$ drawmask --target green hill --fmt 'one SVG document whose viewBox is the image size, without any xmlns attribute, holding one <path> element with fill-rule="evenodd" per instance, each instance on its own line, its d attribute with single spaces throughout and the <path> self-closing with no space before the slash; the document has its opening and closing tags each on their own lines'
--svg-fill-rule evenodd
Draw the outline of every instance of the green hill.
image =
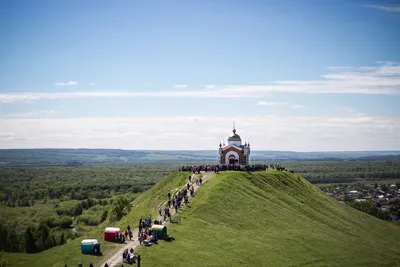
<svg viewBox="0 0 400 267">
<path fill-rule="evenodd" d="M 179 224 L 168 224 L 168 231 L 176 240 L 172 242 L 160 241 L 158 245 L 151 247 L 140 247 L 139 252 L 142 256 L 142 266 L 315 266 L 400 266 L 400 227 L 380 220 L 339 203 L 323 194 L 315 187 L 297 175 L 272 170 L 265 172 L 257 172 L 250 174 L 242 172 L 227 172 L 218 174 L 202 186 L 191 201 L 190 207 L 179 214 Z M 65 266 L 76 266 L 81 261 L 86 267 L 92 261 L 96 266 L 112 255 L 121 245 L 103 242 L 102 231 L 107 226 L 117 226 L 125 229 L 127 224 L 136 225 L 140 217 L 150 214 L 156 215 L 158 208 L 166 199 L 167 192 L 182 186 L 187 178 L 187 173 L 174 173 L 161 181 L 134 201 L 132 211 L 115 225 L 105 221 L 85 237 L 97 237 L 102 244 L 103 256 L 85 256 L 80 253 L 80 242 L 82 238 L 37 254 L 4 253 L 5 259 L 13 266 Z"/>
<path fill-rule="evenodd" d="M 196 195 L 190 208 L 182 213 L 180 225 L 174 224 L 169 225 L 169 233 L 177 240 L 171 243 L 162 242 L 157 246 L 139 248 L 145 266 L 349 266 L 400 266 L 400 227 L 365 214 L 339 203 L 323 194 L 316 188 L 300 177 L 286 172 L 269 171 L 250 174 L 239 172 L 228 172 L 219 174 L 203 186 Z"/>
</svg>

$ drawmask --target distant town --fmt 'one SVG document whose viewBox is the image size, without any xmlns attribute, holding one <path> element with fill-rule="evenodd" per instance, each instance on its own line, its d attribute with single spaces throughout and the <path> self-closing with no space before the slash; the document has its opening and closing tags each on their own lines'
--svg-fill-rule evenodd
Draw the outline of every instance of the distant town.
<svg viewBox="0 0 400 267">
<path fill-rule="evenodd" d="M 347 185 L 339 184 L 321 187 L 321 190 L 327 195 L 334 198 L 342 203 L 350 205 L 352 207 L 381 219 L 391 221 L 400 225 L 400 183 L 392 184 L 382 184 L 378 185 L 377 183 L 373 184 L 354 183 Z"/>
</svg>

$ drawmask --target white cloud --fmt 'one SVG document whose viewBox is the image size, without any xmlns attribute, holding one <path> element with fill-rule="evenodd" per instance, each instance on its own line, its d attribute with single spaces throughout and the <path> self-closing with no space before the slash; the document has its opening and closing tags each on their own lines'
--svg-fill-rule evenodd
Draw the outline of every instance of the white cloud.
<svg viewBox="0 0 400 267">
<path fill-rule="evenodd" d="M 42 93 L 0 93 L 0 102 L 7 103 L 11 103 L 21 101 L 35 101 L 43 99 L 95 98 L 134 98 L 171 97 L 176 98 L 180 97 L 189 98 L 255 98 L 266 97 L 270 92 L 289 93 L 330 94 L 361 94 L 384 95 L 400 95 L 400 64 L 393 62 L 380 62 L 381 66 L 371 67 L 366 66 L 362 67 L 328 67 L 331 72 L 322 75 L 320 80 L 310 80 L 298 81 L 294 80 L 276 81 L 272 83 L 261 85 L 210 85 L 200 89 L 194 90 L 150 91 L 144 91 L 128 92 L 130 91 L 78 92 Z M 78 83 L 71 81 L 65 84 L 73 85 Z M 184 89 L 186 85 L 174 85 Z"/>
<path fill-rule="evenodd" d="M 90 86 L 94 86 L 98 85 L 94 82 L 91 82 L 87 84 Z"/>
<path fill-rule="evenodd" d="M 295 109 L 304 108 L 305 106 L 304 105 L 294 104 L 295 105 L 290 105 L 290 108 Z"/>
<path fill-rule="evenodd" d="M 264 106 L 284 106 L 288 107 L 292 109 L 304 108 L 306 106 L 297 104 L 291 104 L 283 102 L 273 102 L 259 101 L 255 104 L 257 105 Z"/>
<path fill-rule="evenodd" d="M 53 85 L 60 86 L 76 86 L 78 83 L 75 81 L 69 81 L 67 82 L 57 82 Z"/>
<path fill-rule="evenodd" d="M 52 110 L 41 110 L 37 111 L 24 112 L 16 113 L 9 113 L 2 115 L 0 115 L 0 117 L 9 118 L 22 118 L 41 117 L 52 117 L 60 113 L 60 112 Z"/>
<path fill-rule="evenodd" d="M 364 7 L 377 9 L 389 12 L 400 12 L 400 5 L 364 5 Z"/>
<path fill-rule="evenodd" d="M 173 88 L 179 89 L 183 89 L 189 87 L 185 84 L 175 84 L 174 86 L 173 84 Z"/>
<path fill-rule="evenodd" d="M 259 101 L 255 104 L 257 105 L 266 106 L 285 106 L 289 105 L 287 103 L 279 102 L 269 102 L 263 101 Z"/>
<path fill-rule="evenodd" d="M 0 118 L 0 148 L 79 148 L 83 147 L 90 148 L 152 149 L 215 149 L 217 158 L 217 147 L 222 137 L 227 138 L 231 133 L 232 121 L 236 122 L 237 133 L 245 140 L 249 139 L 254 149 L 309 151 L 340 150 L 400 150 L 400 117 L 374 117 L 349 113 L 347 116 L 248 116 L 226 117 L 162 117 L 138 118 Z"/>
<path fill-rule="evenodd" d="M 217 86 L 213 84 L 208 84 L 210 85 L 206 85 L 205 88 L 208 89 L 213 89 Z"/>
</svg>

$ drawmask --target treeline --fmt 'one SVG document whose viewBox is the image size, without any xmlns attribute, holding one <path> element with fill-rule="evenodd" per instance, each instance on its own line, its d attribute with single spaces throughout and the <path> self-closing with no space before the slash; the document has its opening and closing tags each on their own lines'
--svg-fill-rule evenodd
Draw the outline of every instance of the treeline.
<svg viewBox="0 0 400 267">
<path fill-rule="evenodd" d="M 55 186 L 43 189 L 32 189 L 28 186 L 18 190 L 12 186 L 3 189 L 0 195 L 0 201 L 6 202 L 8 207 L 21 206 L 33 206 L 37 200 L 58 199 L 63 201 L 70 200 L 84 200 L 90 198 L 94 198 L 101 199 L 110 198 L 118 194 L 143 192 L 155 184 L 155 182 L 149 182 L 151 183 L 135 184 L 136 185 L 127 184 L 91 185 L 71 185 L 73 186 L 64 185 L 56 187 Z"/>
<path fill-rule="evenodd" d="M 67 239 L 75 238 L 79 235 L 71 231 L 68 232 L 62 231 L 58 228 L 51 229 L 47 224 L 47 222 L 43 221 L 38 226 L 30 225 L 27 227 L 25 231 L 17 231 L 12 225 L 0 224 L 0 250 L 7 252 L 19 252 L 34 253 L 42 251 L 55 246 L 61 245 L 66 243 Z"/>
<path fill-rule="evenodd" d="M 350 183 L 360 179 L 371 180 L 400 179 L 400 160 L 395 158 L 392 160 L 378 160 L 374 161 L 358 160 L 347 160 L 325 161 L 313 161 L 291 162 L 283 162 L 280 164 L 283 164 L 309 181 L 313 183 Z"/>
<path fill-rule="evenodd" d="M 400 199 L 393 199 L 387 204 L 390 205 L 391 209 L 387 211 L 383 211 L 379 209 L 377 205 L 371 201 L 365 201 L 357 202 L 355 201 L 350 203 L 350 206 L 370 215 L 374 216 L 380 219 L 387 220 L 390 213 L 399 217 L 400 217 Z"/>
<path fill-rule="evenodd" d="M 57 215 L 64 215 L 73 216 L 75 217 L 81 215 L 85 209 L 88 209 L 96 205 L 100 205 L 105 206 L 113 203 L 113 199 L 107 200 L 109 199 L 104 199 L 97 200 L 90 198 L 86 200 L 72 202 L 74 203 L 67 202 L 67 204 L 63 203 L 62 202 L 60 207 L 60 203 L 56 203 L 55 206 Z"/>
<path fill-rule="evenodd" d="M 163 177 L 167 175 L 174 170 L 174 166 L 155 165 L 153 166 L 142 165 L 131 166 L 118 165 L 114 166 L 66 167 L 6 167 L 0 169 L 0 202 L 6 203 L 9 207 L 22 206 L 31 206 L 40 201 L 45 204 L 47 200 L 58 200 L 62 201 L 71 200 L 84 200 L 89 198 L 104 199 L 113 197 L 122 194 L 143 192 L 152 186 Z"/>
</svg>

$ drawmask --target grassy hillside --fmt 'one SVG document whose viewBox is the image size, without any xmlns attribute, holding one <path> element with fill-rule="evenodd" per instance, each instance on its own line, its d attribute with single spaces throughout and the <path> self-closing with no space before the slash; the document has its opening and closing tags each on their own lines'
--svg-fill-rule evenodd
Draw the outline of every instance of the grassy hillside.
<svg viewBox="0 0 400 267">
<path fill-rule="evenodd" d="M 138 248 L 142 258 L 143 266 L 312 266 L 400 266 L 400 256 L 398 252 L 400 245 L 400 227 L 377 219 L 341 204 L 319 192 L 316 188 L 300 177 L 284 172 L 271 171 L 249 174 L 241 172 L 229 172 L 218 174 L 199 189 L 189 208 L 180 214 L 180 224 L 168 224 L 168 232 L 177 239 L 172 243 L 160 242 L 158 246 Z M 136 225 L 140 217 L 150 214 L 155 215 L 160 204 L 164 202 L 169 191 L 182 186 L 187 178 L 187 173 L 174 173 L 161 181 L 134 201 L 132 211 L 119 222 L 111 225 L 107 220 L 84 237 L 98 238 L 102 244 L 103 257 L 87 256 L 80 253 L 80 239 L 69 242 L 65 245 L 36 254 L 5 253 L 4 258 L 13 266 L 75 266 L 80 262 L 87 266 L 91 261 L 97 266 L 115 252 L 122 245 L 103 242 L 102 230 L 107 226 L 117 226 L 123 229 L 129 224 Z"/>
<path fill-rule="evenodd" d="M 84 237 L 87 238 L 97 238 L 101 244 L 102 256 L 83 255 L 80 251 L 80 243 L 83 238 L 79 238 L 69 242 L 67 244 L 57 247 L 35 254 L 11 253 L 4 253 L 4 258 L 10 264 L 6 266 L 25 266 L 36 267 L 64 266 L 65 263 L 69 266 L 77 266 L 79 262 L 87 266 L 92 263 L 98 266 L 113 254 L 121 245 L 103 241 L 103 231 L 106 226 L 115 226 L 125 230 L 128 224 L 135 228 L 139 220 L 140 216 L 157 215 L 158 207 L 162 203 L 166 201 L 168 192 L 176 188 L 180 188 L 184 184 L 187 179 L 187 173 L 173 173 L 162 180 L 150 189 L 142 194 L 132 202 L 133 207 L 130 213 L 117 223 L 109 223 L 107 220 L 101 224 Z"/>
<path fill-rule="evenodd" d="M 143 265 L 148 266 L 350 266 L 400 266 L 400 227 L 377 219 L 341 204 L 319 192 L 316 188 L 300 177 L 285 172 L 269 171 L 250 174 L 240 172 L 229 172 L 219 174 L 207 183 L 199 190 L 189 208 L 181 214 L 181 225 L 173 224 L 168 225 L 168 232 L 177 240 L 171 243 L 163 242 L 153 247 L 140 247 L 139 252 L 142 256 Z"/>
</svg>

